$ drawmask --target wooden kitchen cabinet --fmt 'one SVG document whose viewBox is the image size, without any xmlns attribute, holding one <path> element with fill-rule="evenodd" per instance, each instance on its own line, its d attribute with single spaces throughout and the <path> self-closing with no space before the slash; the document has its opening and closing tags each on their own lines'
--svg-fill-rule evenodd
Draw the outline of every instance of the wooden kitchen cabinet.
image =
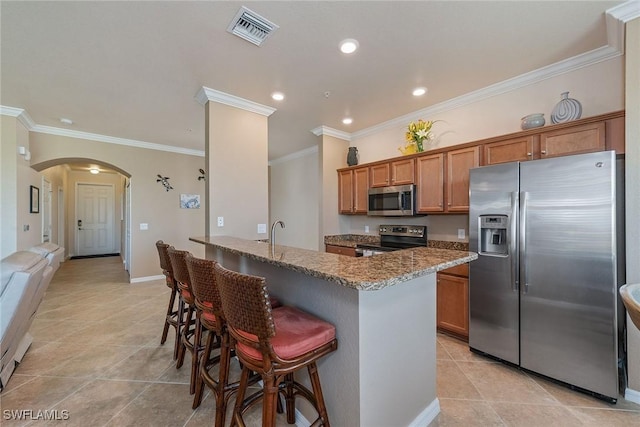
<svg viewBox="0 0 640 427">
<path fill-rule="evenodd" d="M 370 166 L 370 187 L 381 187 L 393 185 L 399 185 L 414 184 L 415 161 L 412 157 L 411 159 L 403 159 Z"/>
<path fill-rule="evenodd" d="M 338 171 L 339 185 L 339 213 L 344 214 L 366 214 L 368 201 L 369 177 L 369 167 L 361 167 L 361 168 L 342 170 Z"/>
<path fill-rule="evenodd" d="M 416 158 L 416 180 L 417 184 L 416 211 L 419 213 L 433 213 L 444 212 L 444 153 L 423 156 Z"/>
<path fill-rule="evenodd" d="M 484 145 L 484 155 L 485 165 L 489 165 L 517 161 L 523 161 L 532 160 L 534 155 L 534 139 L 539 148 L 539 136 L 529 135 L 487 144 Z"/>
<path fill-rule="evenodd" d="M 325 251 L 329 253 L 331 253 L 355 257 L 356 256 L 356 252 L 355 248 L 336 245 L 332 245 L 326 244 L 325 247 Z"/>
<path fill-rule="evenodd" d="M 514 161 L 524 161 L 601 151 L 606 150 L 605 143 L 606 139 L 605 134 L 606 129 L 604 120 L 555 130 L 520 136 L 510 139 L 484 144 L 483 148 L 485 165 L 489 165 Z"/>
<path fill-rule="evenodd" d="M 605 122 L 595 122 L 583 125 L 546 132 L 540 133 L 540 158 L 546 158 L 601 151 L 605 150 Z"/>
<path fill-rule="evenodd" d="M 463 264 L 437 273 L 437 329 L 443 332 L 449 333 L 463 339 L 468 340 L 469 330 L 469 293 L 468 264 Z"/>
<path fill-rule="evenodd" d="M 480 165 L 480 146 L 477 145 L 461 149 L 449 151 L 447 152 L 446 179 L 445 183 L 447 204 L 446 208 L 447 212 L 469 212 L 469 170 Z"/>
</svg>

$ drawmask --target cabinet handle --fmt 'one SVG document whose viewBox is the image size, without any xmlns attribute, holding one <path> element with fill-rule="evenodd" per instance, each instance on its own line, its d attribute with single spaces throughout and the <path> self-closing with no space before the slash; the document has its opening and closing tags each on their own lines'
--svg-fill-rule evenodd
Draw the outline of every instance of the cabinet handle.
<svg viewBox="0 0 640 427">
<path fill-rule="evenodd" d="M 532 157 L 532 153 L 530 152 L 528 152 L 527 155 L 528 157 Z"/>
<path fill-rule="evenodd" d="M 546 154 L 547 153 L 546 150 L 542 150 L 541 153 L 542 154 Z"/>
</svg>

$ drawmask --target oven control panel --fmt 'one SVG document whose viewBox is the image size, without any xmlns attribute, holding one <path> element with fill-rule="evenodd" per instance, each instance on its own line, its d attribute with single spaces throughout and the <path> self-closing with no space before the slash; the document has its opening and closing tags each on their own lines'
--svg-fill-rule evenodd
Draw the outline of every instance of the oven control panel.
<svg viewBox="0 0 640 427">
<path fill-rule="evenodd" d="M 383 235 L 390 236 L 401 236 L 416 237 L 421 238 L 425 236 L 427 231 L 427 226 L 407 225 L 380 225 L 379 229 L 379 233 L 382 237 Z"/>
</svg>

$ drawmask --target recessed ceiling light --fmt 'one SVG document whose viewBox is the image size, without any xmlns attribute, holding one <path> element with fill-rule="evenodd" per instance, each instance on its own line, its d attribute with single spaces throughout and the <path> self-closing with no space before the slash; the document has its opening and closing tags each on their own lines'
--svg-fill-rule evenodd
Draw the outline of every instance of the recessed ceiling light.
<svg viewBox="0 0 640 427">
<path fill-rule="evenodd" d="M 349 117 L 342 119 L 342 123 L 346 125 L 352 124 L 353 120 L 353 119 Z"/>
<path fill-rule="evenodd" d="M 284 98 L 285 97 L 283 93 L 279 92 L 273 92 L 271 95 L 272 99 L 276 100 L 277 101 L 282 101 Z"/>
<path fill-rule="evenodd" d="M 339 46 L 341 51 L 346 54 L 350 54 L 354 52 L 358 49 L 359 45 L 358 41 L 354 39 L 346 39 L 341 42 Z"/>
<path fill-rule="evenodd" d="M 414 97 L 415 96 L 421 96 L 427 93 L 427 88 L 423 87 L 417 87 L 419 88 L 415 88 L 412 93 Z"/>
<path fill-rule="evenodd" d="M 72 125 L 73 123 L 74 122 L 70 119 L 66 118 L 60 118 L 60 122 L 67 125 Z"/>
<path fill-rule="evenodd" d="M 89 170 L 91 174 L 97 174 L 99 173 L 99 169 L 97 168 L 92 168 Z"/>
</svg>

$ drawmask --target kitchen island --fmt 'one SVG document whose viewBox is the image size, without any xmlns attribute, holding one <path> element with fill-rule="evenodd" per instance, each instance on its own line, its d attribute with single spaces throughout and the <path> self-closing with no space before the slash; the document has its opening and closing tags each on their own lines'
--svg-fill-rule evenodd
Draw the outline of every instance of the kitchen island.
<svg viewBox="0 0 640 427">
<path fill-rule="evenodd" d="M 425 426 L 440 413 L 436 392 L 436 272 L 477 259 L 476 253 L 422 247 L 357 258 L 224 236 L 190 237 L 190 241 L 205 244 L 207 258 L 216 260 L 229 269 L 266 278 L 269 291 L 284 303 L 296 306 L 336 325 L 338 350 L 319 361 L 318 367 L 331 423 L 337 426 Z M 314 413 L 301 399 L 298 408 L 299 425 L 305 424 L 305 419 L 315 419 Z"/>
</svg>

